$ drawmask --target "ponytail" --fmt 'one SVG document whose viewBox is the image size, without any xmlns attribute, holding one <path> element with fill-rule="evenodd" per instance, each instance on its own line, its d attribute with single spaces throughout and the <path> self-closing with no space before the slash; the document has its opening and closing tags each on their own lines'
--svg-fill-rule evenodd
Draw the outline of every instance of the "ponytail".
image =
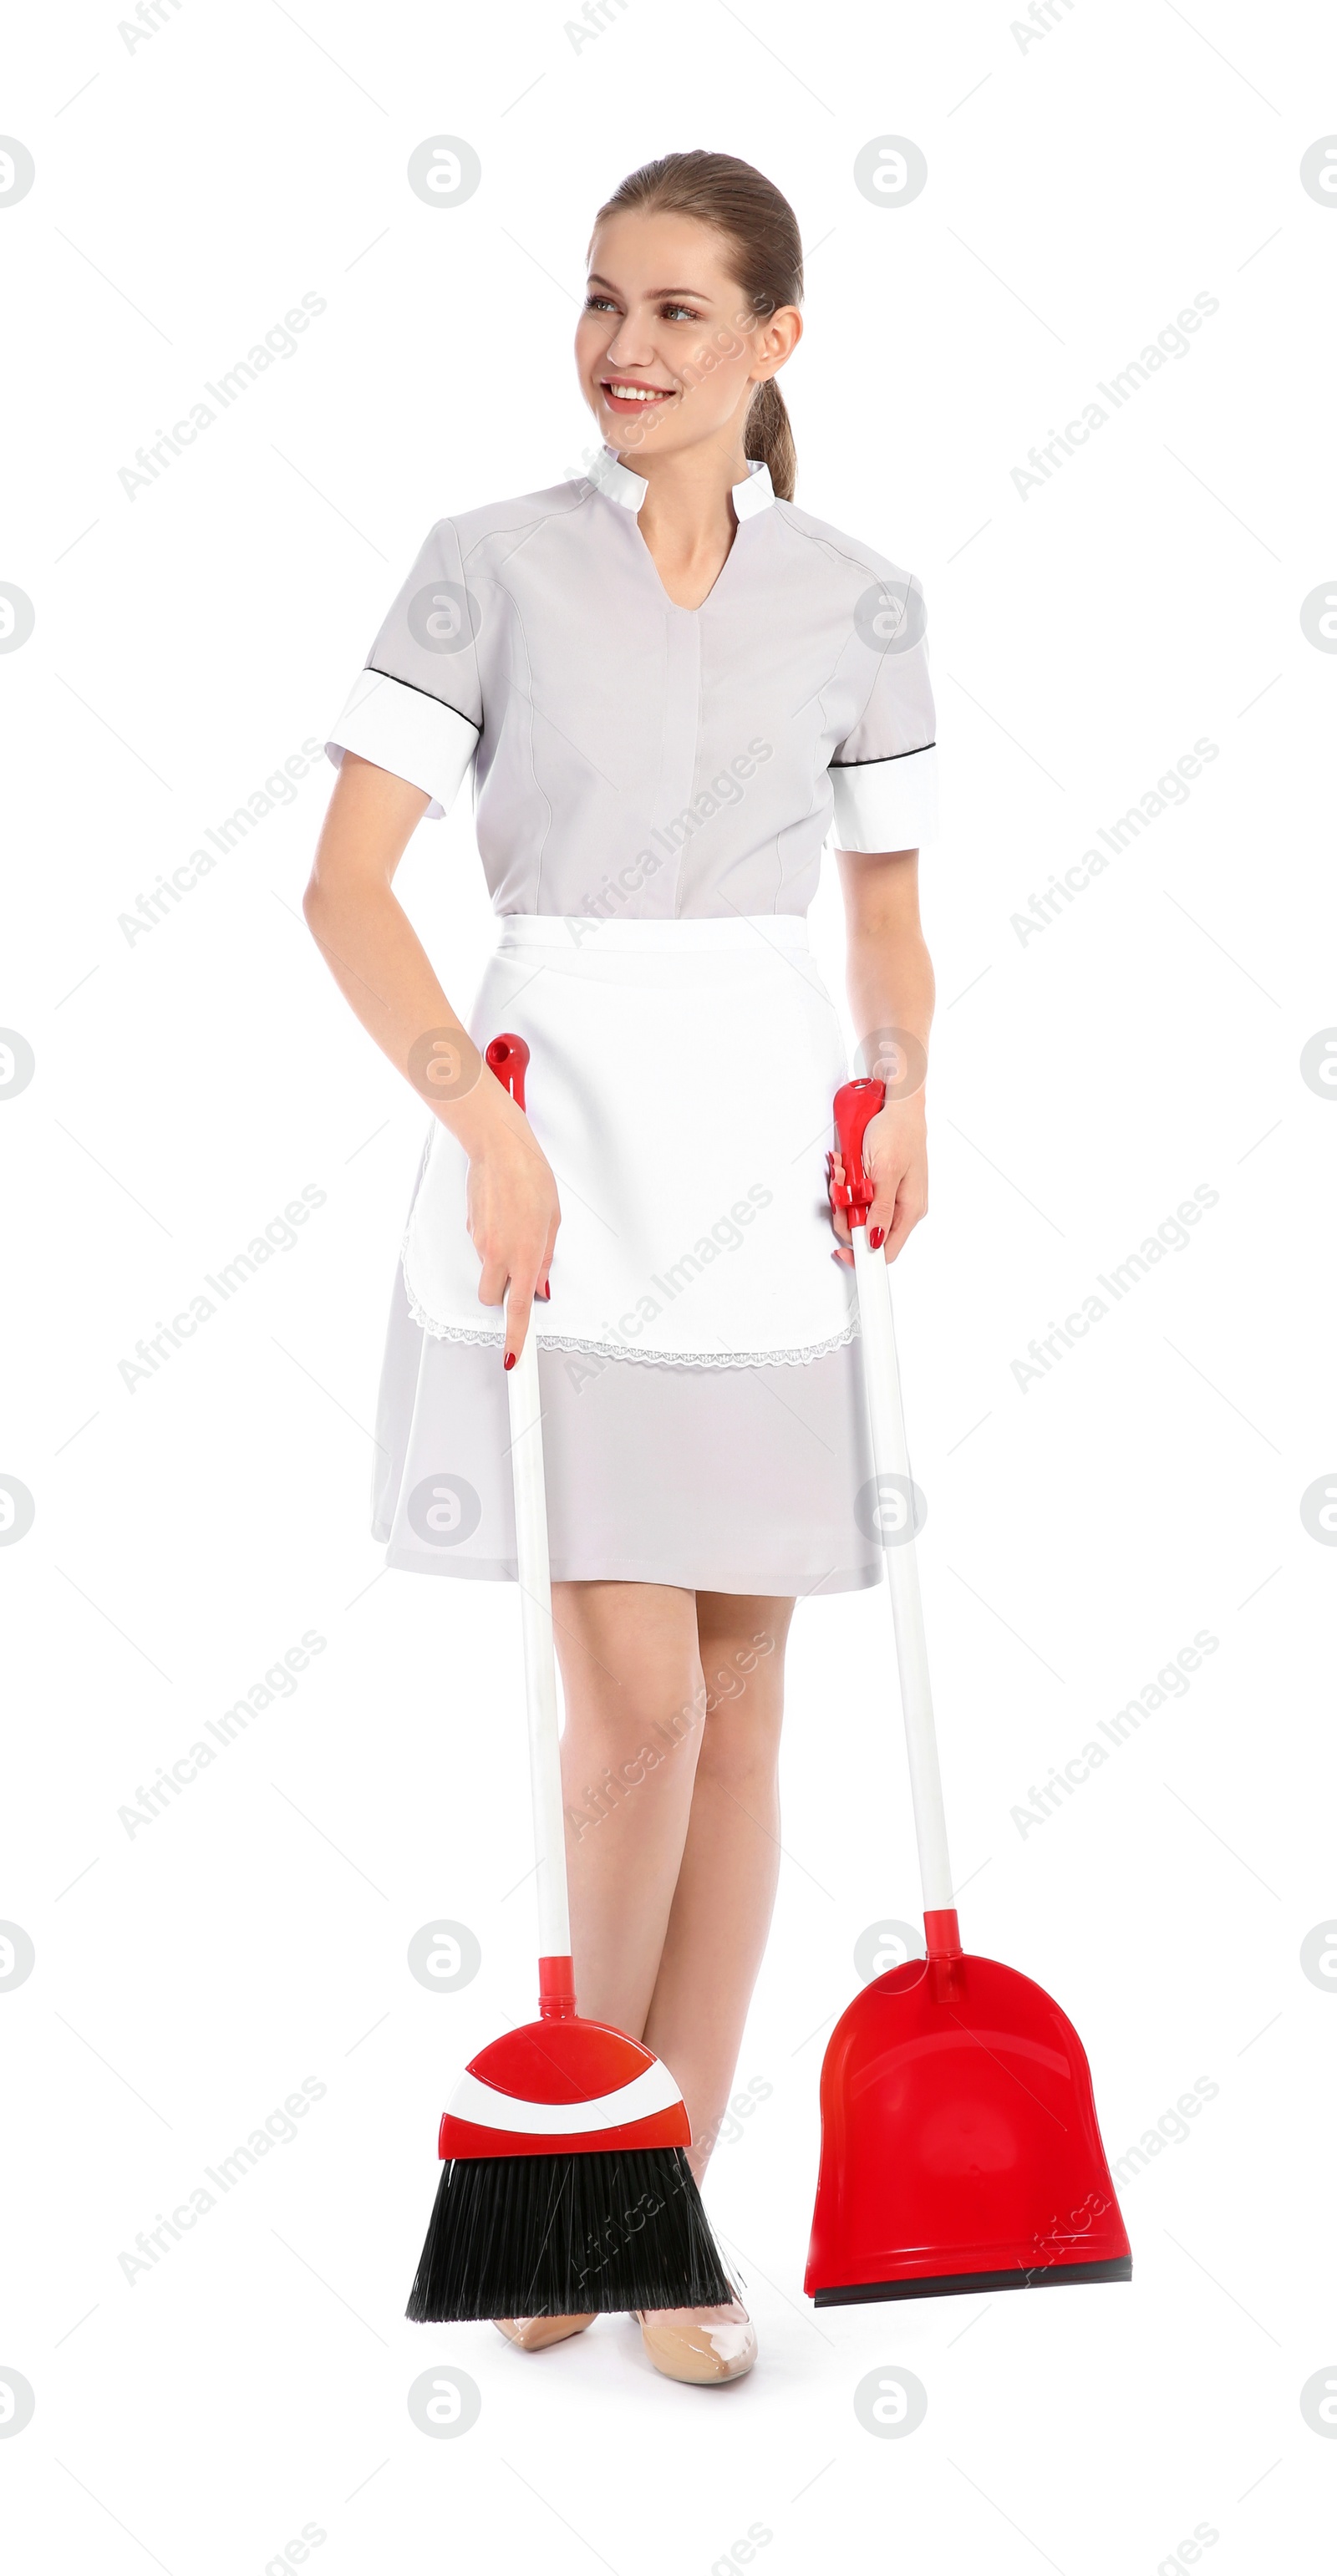
<svg viewBox="0 0 1337 2576">
<path fill-rule="evenodd" d="M 747 418 L 744 443 L 746 457 L 763 460 L 768 469 L 772 486 L 778 498 L 793 500 L 796 477 L 796 450 L 787 408 L 776 381 L 772 378 L 763 381 L 757 386 Z"/>
</svg>

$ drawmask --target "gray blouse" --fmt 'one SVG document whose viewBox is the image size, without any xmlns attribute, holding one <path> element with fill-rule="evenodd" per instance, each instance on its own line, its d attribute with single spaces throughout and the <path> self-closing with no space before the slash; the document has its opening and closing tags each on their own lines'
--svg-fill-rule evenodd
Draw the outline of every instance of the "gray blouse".
<svg viewBox="0 0 1337 2576">
<path fill-rule="evenodd" d="M 937 757 L 921 586 L 870 548 L 776 498 L 764 463 L 732 492 L 739 528 L 710 595 L 693 611 L 669 599 L 637 522 L 648 484 L 605 449 L 583 478 L 437 522 L 426 538 L 325 746 L 336 766 L 347 748 L 429 793 L 428 816 L 443 816 L 473 767 L 478 845 L 496 912 L 649 919 L 807 912 L 827 835 L 852 852 L 918 848 L 934 831 Z"/>
</svg>

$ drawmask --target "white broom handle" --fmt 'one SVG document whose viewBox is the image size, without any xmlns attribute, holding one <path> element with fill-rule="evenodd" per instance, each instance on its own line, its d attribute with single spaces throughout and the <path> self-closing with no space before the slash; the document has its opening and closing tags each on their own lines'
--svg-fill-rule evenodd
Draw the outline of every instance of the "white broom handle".
<svg viewBox="0 0 1337 2576">
<path fill-rule="evenodd" d="M 524 1345 L 508 1378 L 509 1409 L 519 1591 L 521 1599 L 540 1957 L 568 1957 L 570 1941 L 548 1535 L 543 1459 L 537 1341 L 532 1316 Z"/>
<path fill-rule="evenodd" d="M 884 1548 L 892 1606 L 913 1808 L 925 1912 L 952 1907 L 953 1895 L 913 1527 L 912 1502 L 907 1494 L 907 1535 Z M 911 1481 L 897 1358 L 888 1269 L 883 1250 L 870 1247 L 867 1222 L 851 1226 L 874 1462 L 879 1486 L 885 1476 Z"/>
</svg>

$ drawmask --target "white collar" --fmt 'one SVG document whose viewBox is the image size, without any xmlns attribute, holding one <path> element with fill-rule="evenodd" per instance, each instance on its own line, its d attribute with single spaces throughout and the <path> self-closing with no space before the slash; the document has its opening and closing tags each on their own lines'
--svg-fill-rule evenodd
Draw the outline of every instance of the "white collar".
<svg viewBox="0 0 1337 2576">
<path fill-rule="evenodd" d="M 604 445 L 586 455 L 580 474 L 606 496 L 638 513 L 649 489 L 649 482 L 624 465 L 612 449 Z M 732 488 L 731 495 L 736 516 L 739 522 L 773 505 L 775 496 L 768 468 L 763 460 L 750 459 L 747 478 Z"/>
</svg>

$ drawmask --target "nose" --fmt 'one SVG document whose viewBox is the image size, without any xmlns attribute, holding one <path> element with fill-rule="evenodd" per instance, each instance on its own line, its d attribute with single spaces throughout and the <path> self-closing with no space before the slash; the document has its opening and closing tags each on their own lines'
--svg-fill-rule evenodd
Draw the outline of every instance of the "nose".
<svg viewBox="0 0 1337 2576">
<path fill-rule="evenodd" d="M 653 346 L 642 325 L 638 325 L 633 316 L 627 315 L 622 319 L 606 354 L 606 362 L 630 371 L 647 372 L 654 363 Z"/>
</svg>

